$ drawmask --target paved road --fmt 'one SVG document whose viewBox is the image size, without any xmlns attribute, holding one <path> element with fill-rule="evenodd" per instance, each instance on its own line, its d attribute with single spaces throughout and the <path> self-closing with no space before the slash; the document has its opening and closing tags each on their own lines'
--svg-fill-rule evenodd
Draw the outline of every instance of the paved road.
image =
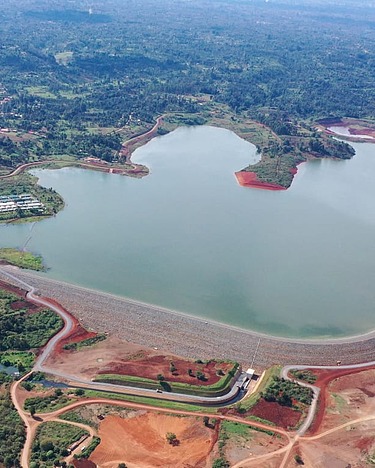
<svg viewBox="0 0 375 468">
<path fill-rule="evenodd" d="M 36 293 L 36 288 L 15 276 L 11 273 L 0 268 L 1 273 L 18 284 L 28 291 L 27 298 L 34 303 L 47 307 L 55 311 L 64 320 L 64 326 L 46 345 L 36 362 L 33 370 L 46 372 L 69 380 L 73 385 L 103 391 L 118 393 L 134 394 L 140 396 L 150 396 L 162 399 L 169 399 L 186 403 L 211 404 L 227 403 L 232 401 L 234 397 L 238 395 L 240 389 L 234 385 L 229 393 L 221 397 L 210 398 L 170 393 L 156 394 L 153 390 L 138 388 L 118 386 L 109 384 L 91 382 L 50 369 L 45 364 L 52 352 L 58 341 L 69 335 L 74 325 L 70 315 L 60 306 L 52 302 L 45 298 L 39 297 Z M 310 426 L 315 415 L 320 389 L 313 385 L 298 381 L 300 385 L 311 388 L 314 394 L 313 401 L 310 407 L 308 415 L 303 424 L 296 433 L 295 437 L 291 440 L 287 433 L 278 429 L 271 429 L 288 436 L 289 442 L 287 446 L 273 453 L 258 458 L 269 458 L 278 454 L 285 453 L 285 456 L 280 467 L 285 467 L 290 454 L 295 443 L 307 430 Z M 12 398 L 16 406 L 28 429 L 28 435 L 24 451 L 22 457 L 23 463 L 25 463 L 25 457 L 28 456 L 34 432 L 33 427 L 30 426 L 30 422 L 23 411 L 19 406 L 15 395 L 17 388 L 21 381 L 19 381 L 12 387 Z M 282 368 L 281 377 L 294 382 L 297 379 L 290 378 L 288 374 L 292 370 L 314 369 L 337 370 L 339 366 L 319 366 L 297 365 L 289 365 Z M 375 360 L 367 363 L 355 364 L 340 366 L 340 369 L 363 369 L 375 365 Z M 82 402 L 82 404 L 88 404 L 87 400 Z M 251 461 L 248 458 L 242 462 Z M 238 418 L 232 418 L 234 421 Z"/>
<path fill-rule="evenodd" d="M 26 298 L 36 304 L 49 308 L 58 314 L 64 320 L 64 325 L 62 329 L 51 338 L 36 361 L 33 370 L 47 373 L 64 379 L 68 381 L 70 386 L 107 392 L 148 397 L 191 404 L 209 405 L 216 406 L 233 403 L 240 393 L 240 389 L 236 381 L 227 394 L 221 396 L 209 397 L 170 392 L 164 392 L 160 393 L 151 389 L 135 387 L 114 385 L 114 384 L 94 382 L 61 372 L 47 366 L 46 362 L 51 355 L 57 343 L 62 339 L 68 336 L 75 325 L 69 314 L 58 304 L 41 297 L 36 294 L 36 289 L 24 281 L 19 279 L 11 273 L 5 271 L 0 269 L 4 275 L 17 282 L 28 291 Z M 239 381 L 242 374 L 238 378 Z"/>
<path fill-rule="evenodd" d="M 359 336 L 336 339 L 304 340 L 268 336 L 202 318 L 191 316 L 160 307 L 54 280 L 46 276 L 9 267 L 3 268 L 37 288 L 45 296 L 52 298 L 88 326 L 101 331 L 107 331 L 113 336 L 147 347 L 157 347 L 170 353 L 196 359 L 211 356 L 221 359 L 230 359 L 248 366 L 255 354 L 254 364 L 255 368 L 264 368 L 276 363 L 283 365 L 295 364 L 312 365 L 335 365 L 338 358 L 345 364 L 375 361 L 375 332 Z"/>
<path fill-rule="evenodd" d="M 315 416 L 319 396 L 320 392 L 320 388 L 311 384 L 306 383 L 294 378 L 289 377 L 288 373 L 294 370 L 330 370 L 347 369 L 349 370 L 364 369 L 375 366 L 375 361 L 372 362 L 348 365 L 338 366 L 314 366 L 294 365 L 284 366 L 281 372 L 281 377 L 290 381 L 296 381 L 300 385 L 312 389 L 313 393 L 313 400 L 310 406 L 308 414 L 303 424 L 298 431 L 298 435 L 301 436 L 305 434 L 308 429 L 311 425 Z"/>
</svg>

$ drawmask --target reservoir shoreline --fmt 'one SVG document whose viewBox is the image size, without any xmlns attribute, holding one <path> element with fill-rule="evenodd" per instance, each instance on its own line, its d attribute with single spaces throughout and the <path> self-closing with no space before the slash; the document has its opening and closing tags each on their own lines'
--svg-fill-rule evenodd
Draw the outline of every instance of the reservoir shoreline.
<svg viewBox="0 0 375 468">
<path fill-rule="evenodd" d="M 96 291 L 43 277 L 35 273 L 21 271 L 14 267 L 1 267 L 37 288 L 42 295 L 53 298 L 80 320 L 86 328 L 101 332 L 107 332 L 117 337 L 142 346 L 151 347 L 167 352 L 191 358 L 205 358 L 210 357 L 232 359 L 243 363 L 261 367 L 276 363 L 284 364 L 333 365 L 339 360 L 344 364 L 351 364 L 375 360 L 375 331 L 344 338 L 310 339 L 297 339 L 272 336 L 201 318 L 106 293 Z M 0 277 L 9 283 L 6 276 L 0 271 Z"/>
<path fill-rule="evenodd" d="M 178 140 L 179 132 L 190 136 L 209 131 L 210 143 L 217 130 L 209 128 L 182 129 L 174 134 L 159 140 L 138 154 L 146 162 L 154 156 L 153 177 L 142 182 L 124 181 L 119 177 L 99 176 L 73 168 L 47 178 L 46 186 L 54 186 L 55 181 L 62 180 L 69 192 L 76 188 L 90 195 L 85 204 L 77 207 L 76 198 L 68 197 L 69 212 L 54 220 L 37 227 L 31 236 L 26 228 L 18 227 L 13 237 L 13 228 L 4 229 L 4 239 L 22 246 L 27 240 L 32 251 L 43 253 L 51 271 L 47 276 L 121 296 L 138 298 L 146 308 L 155 308 L 154 304 L 191 313 L 205 321 L 212 319 L 267 336 L 274 335 L 301 339 L 351 336 L 373 328 L 372 304 L 358 298 L 358 307 L 363 311 L 361 317 L 353 318 L 354 302 L 358 295 L 358 289 L 353 289 L 353 301 L 340 301 L 340 293 L 348 282 L 347 270 L 352 278 L 351 266 L 375 261 L 371 255 L 362 259 L 363 249 L 348 250 L 346 237 L 341 237 L 354 223 L 345 218 L 339 228 L 329 205 L 329 218 L 317 216 L 313 220 L 295 217 L 295 228 L 283 231 L 284 221 L 294 205 L 302 216 L 305 211 L 305 191 L 300 189 L 307 182 L 313 187 L 316 178 L 305 178 L 315 172 L 306 168 L 333 167 L 333 163 L 314 163 L 301 169 L 302 180 L 298 179 L 299 192 L 273 194 L 252 190 L 242 190 L 228 177 L 216 190 L 226 197 L 206 197 L 206 183 L 211 174 L 212 160 L 197 158 L 187 174 L 195 177 L 197 164 L 203 162 L 198 178 L 171 183 L 165 169 L 173 159 L 167 159 L 165 147 Z M 101 224 L 97 227 L 94 207 L 108 194 L 125 223 L 116 223 L 116 229 L 111 229 L 113 220 L 103 205 Z M 207 224 L 207 212 L 214 228 L 203 236 L 186 237 L 193 212 L 198 232 Z M 181 193 L 182 184 L 186 193 L 177 204 L 194 208 L 176 218 L 176 198 L 168 205 L 171 193 Z M 309 236 L 312 227 L 318 226 L 319 235 L 311 235 L 312 252 L 305 250 L 299 229 L 308 223 L 309 229 L 301 229 Z M 106 251 L 102 251 L 91 234 L 92 229 L 99 229 L 98 239 L 106 239 Z M 307 277 L 300 277 L 301 258 L 306 258 L 313 268 L 306 268 Z M 221 241 L 233 235 L 232 225 L 239 226 L 236 244 Z M 334 248 L 326 273 L 321 274 L 321 262 Z M 71 266 L 82 256 L 83 269 L 73 273 Z M 48 246 L 51 235 L 61 240 L 60 248 Z M 197 267 L 204 271 L 203 282 L 193 279 Z M 78 229 L 77 246 L 66 241 Z M 122 205 L 123 195 L 132 198 L 137 203 Z M 301 251 L 294 258 L 289 250 L 291 243 Z M 322 247 L 313 243 L 317 238 L 328 238 Z M 213 224 L 215 214 L 219 222 L 222 218 L 222 213 L 226 213 L 225 223 Z M 336 242 L 329 239 L 341 238 L 341 248 L 336 252 Z M 350 254 L 349 260 L 341 259 L 341 249 Z M 333 305 L 332 314 L 325 314 L 329 300 Z M 366 243 L 373 229 L 365 226 Z M 340 171 L 350 164 L 341 163 L 333 171 Z M 247 157 L 247 147 L 242 144 L 242 157 Z M 291 275 L 287 284 L 282 281 L 288 271 Z M 209 270 L 216 258 L 218 270 Z M 174 151 L 170 158 L 183 160 L 187 155 L 175 158 Z M 324 228 L 326 222 L 332 225 L 333 231 Z M 88 214 L 82 224 L 74 222 Z M 298 288 L 300 296 L 290 301 Z M 321 213 L 321 204 L 317 203 L 315 211 Z M 262 299 L 262 290 L 267 291 L 266 301 Z M 163 275 L 158 271 L 161 257 Z M 344 198 L 339 208 L 348 206 Z M 362 234 L 362 218 L 357 231 Z M 361 285 L 367 286 L 368 273 Z M 219 162 L 217 176 L 223 172 Z M 331 191 L 327 191 L 328 199 L 333 199 Z M 152 199 L 152 209 L 145 210 L 148 205 Z M 277 291 L 270 299 L 268 291 Z M 95 193 L 90 187 L 95 180 Z M 183 274 L 181 265 L 188 265 Z M 188 153 L 196 154 L 194 146 Z M 216 214 L 213 206 L 221 207 Z M 189 262 L 193 250 L 194 262 Z M 228 149 L 223 156 L 227 161 Z M 334 281 L 324 281 L 326 276 Z M 156 167 L 156 160 L 163 164 Z M 76 209 L 76 216 L 69 216 Z M 148 195 L 142 198 L 145 189 Z M 353 237 L 348 235 L 350 244 Z M 247 237 L 247 232 L 255 238 Z"/>
</svg>

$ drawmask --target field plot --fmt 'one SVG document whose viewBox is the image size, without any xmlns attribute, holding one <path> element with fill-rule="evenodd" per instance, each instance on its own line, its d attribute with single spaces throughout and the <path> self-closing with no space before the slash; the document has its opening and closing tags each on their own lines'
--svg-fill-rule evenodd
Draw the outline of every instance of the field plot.
<svg viewBox="0 0 375 468">
<path fill-rule="evenodd" d="M 212 465 L 209 462 L 211 452 L 216 439 L 216 433 L 214 429 L 205 427 L 202 418 L 188 417 L 177 417 L 152 413 L 141 414 L 125 419 L 115 416 L 107 416 L 99 426 L 99 436 L 102 442 L 93 453 L 89 460 L 102 467 L 117 467 L 119 463 L 124 462 L 130 468 L 141 467 L 145 468 L 158 467 L 168 468 L 185 467 L 207 468 Z M 168 443 L 165 435 L 169 432 L 174 433 L 179 443 L 174 445 Z"/>
</svg>

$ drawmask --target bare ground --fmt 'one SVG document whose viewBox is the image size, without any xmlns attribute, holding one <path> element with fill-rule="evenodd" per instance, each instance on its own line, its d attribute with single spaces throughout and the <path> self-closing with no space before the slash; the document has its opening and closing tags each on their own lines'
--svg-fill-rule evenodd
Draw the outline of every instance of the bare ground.
<svg viewBox="0 0 375 468">
<path fill-rule="evenodd" d="M 157 467 L 170 468 L 205 468 L 211 466 L 208 462 L 215 440 L 215 432 L 205 427 L 201 418 L 189 417 L 178 417 L 152 413 L 147 413 L 131 418 L 122 418 L 115 416 L 107 416 L 99 426 L 99 435 L 102 441 L 89 459 L 101 467 L 110 467 L 117 468 L 119 463 L 124 462 L 130 468 L 153 468 Z M 175 446 L 168 443 L 166 439 L 166 432 L 173 432 L 177 437 L 179 444 Z"/>
</svg>

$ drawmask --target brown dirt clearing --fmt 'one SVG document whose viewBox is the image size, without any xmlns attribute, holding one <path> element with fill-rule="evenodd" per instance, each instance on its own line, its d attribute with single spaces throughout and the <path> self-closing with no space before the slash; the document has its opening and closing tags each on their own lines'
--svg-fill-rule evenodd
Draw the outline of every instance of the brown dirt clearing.
<svg viewBox="0 0 375 468">
<path fill-rule="evenodd" d="M 368 422 L 349 426 L 317 440 L 311 441 L 299 441 L 299 451 L 304 462 L 305 468 L 346 468 L 349 466 L 352 468 L 360 468 L 368 466 L 373 466 L 366 460 L 375 453 L 375 421 L 366 421 Z M 294 459 L 288 466 L 295 466 Z"/>
<path fill-rule="evenodd" d="M 375 378 L 375 369 L 350 371 L 352 370 L 338 369 L 335 371 L 313 371 L 318 378 L 315 384 L 321 388 L 321 393 L 319 403 L 320 408 L 311 428 L 309 434 L 316 434 L 324 431 L 344 423 L 349 420 L 359 418 L 375 412 Z"/>
<path fill-rule="evenodd" d="M 112 337 L 108 337 L 107 339 L 89 347 L 85 347 L 78 351 L 68 351 L 62 350 L 56 355 L 52 356 L 48 359 L 47 366 L 71 375 L 80 376 L 90 379 L 97 375 L 105 366 L 116 360 L 125 360 L 131 358 L 131 356 L 139 354 L 143 356 L 156 354 L 153 350 L 148 350 L 138 345 Z M 65 342 L 71 342 L 70 338 Z"/>
<path fill-rule="evenodd" d="M 284 447 L 287 443 L 286 439 L 278 436 L 273 436 L 254 430 L 249 430 L 249 437 L 233 436 L 226 442 L 225 449 L 225 458 L 229 461 L 231 466 L 239 462 L 244 459 L 254 456 L 254 457 L 268 453 Z M 260 460 L 257 466 L 259 466 Z"/>
<path fill-rule="evenodd" d="M 89 459 L 102 467 L 111 467 L 116 468 L 120 462 L 126 463 L 129 468 L 149 468 L 153 467 L 174 468 L 180 467 L 189 468 L 205 468 L 210 466 L 208 460 L 215 441 L 215 431 L 204 426 L 202 418 L 188 417 L 177 417 L 159 414 L 147 413 L 126 420 L 116 416 L 108 416 L 99 426 L 99 437 L 101 437 L 101 442 Z M 167 432 L 175 433 L 180 442 L 178 446 L 173 446 L 168 443 L 165 436 Z"/>
</svg>

